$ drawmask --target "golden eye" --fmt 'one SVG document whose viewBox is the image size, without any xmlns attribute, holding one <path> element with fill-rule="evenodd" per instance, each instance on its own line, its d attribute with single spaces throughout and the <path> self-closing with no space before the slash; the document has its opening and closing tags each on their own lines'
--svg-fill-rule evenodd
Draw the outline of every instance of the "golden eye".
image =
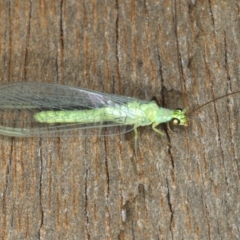
<svg viewBox="0 0 240 240">
<path fill-rule="evenodd" d="M 176 118 L 173 118 L 172 120 L 172 124 L 175 125 L 179 125 L 180 124 L 180 120 Z"/>
</svg>

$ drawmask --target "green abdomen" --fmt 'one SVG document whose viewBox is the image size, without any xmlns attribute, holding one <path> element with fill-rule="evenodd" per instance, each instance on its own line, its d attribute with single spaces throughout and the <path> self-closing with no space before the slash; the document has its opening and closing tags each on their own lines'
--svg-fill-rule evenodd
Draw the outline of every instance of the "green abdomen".
<svg viewBox="0 0 240 240">
<path fill-rule="evenodd" d="M 104 113 L 104 108 L 100 109 L 84 110 L 80 110 L 52 111 L 46 111 L 40 112 L 34 115 L 35 120 L 39 122 L 46 123 L 72 123 L 76 122 L 81 123 L 94 123 L 103 121 L 107 121 L 103 119 L 105 114 Z"/>
</svg>

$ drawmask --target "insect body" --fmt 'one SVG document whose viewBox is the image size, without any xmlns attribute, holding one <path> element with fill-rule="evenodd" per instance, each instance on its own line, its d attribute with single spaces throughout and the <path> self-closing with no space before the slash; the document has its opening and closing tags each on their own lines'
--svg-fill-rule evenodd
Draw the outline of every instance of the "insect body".
<svg viewBox="0 0 240 240">
<path fill-rule="evenodd" d="M 185 110 L 172 110 L 160 107 L 153 101 L 146 101 L 128 97 L 97 92 L 85 89 L 62 85 L 43 83 L 31 83 L 15 83 L 2 85 L 0 88 L 0 134 L 17 137 L 27 137 L 37 135 L 50 135 L 54 133 L 55 137 L 59 133 L 72 133 L 72 131 L 93 128 L 101 128 L 132 125 L 135 132 L 135 147 L 137 138 L 137 127 L 148 125 L 152 125 L 152 129 L 157 133 L 161 134 L 160 130 L 155 127 L 161 123 L 172 121 L 176 125 L 187 125 Z"/>
</svg>

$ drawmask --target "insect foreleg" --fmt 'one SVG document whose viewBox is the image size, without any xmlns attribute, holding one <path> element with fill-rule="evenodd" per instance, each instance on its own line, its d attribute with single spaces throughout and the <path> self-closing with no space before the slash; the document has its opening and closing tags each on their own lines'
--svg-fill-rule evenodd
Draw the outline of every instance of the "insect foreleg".
<svg viewBox="0 0 240 240">
<path fill-rule="evenodd" d="M 161 130 L 157 129 L 156 130 L 156 126 L 159 124 L 157 123 L 153 123 L 152 125 L 152 129 L 157 133 L 161 135 L 165 135 L 164 134 Z"/>
</svg>

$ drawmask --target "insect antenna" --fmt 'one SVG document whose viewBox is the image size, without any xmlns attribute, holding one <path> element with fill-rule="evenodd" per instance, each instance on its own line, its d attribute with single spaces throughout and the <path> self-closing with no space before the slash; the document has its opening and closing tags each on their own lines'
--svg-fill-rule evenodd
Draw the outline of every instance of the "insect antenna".
<svg viewBox="0 0 240 240">
<path fill-rule="evenodd" d="M 227 97 L 240 93 L 240 90 L 234 92 L 227 94 L 226 94 L 222 96 L 220 96 L 203 104 L 200 106 L 199 106 L 188 113 L 188 116 L 192 115 L 192 114 L 205 106 L 213 102 L 215 102 L 226 97 Z"/>
</svg>

